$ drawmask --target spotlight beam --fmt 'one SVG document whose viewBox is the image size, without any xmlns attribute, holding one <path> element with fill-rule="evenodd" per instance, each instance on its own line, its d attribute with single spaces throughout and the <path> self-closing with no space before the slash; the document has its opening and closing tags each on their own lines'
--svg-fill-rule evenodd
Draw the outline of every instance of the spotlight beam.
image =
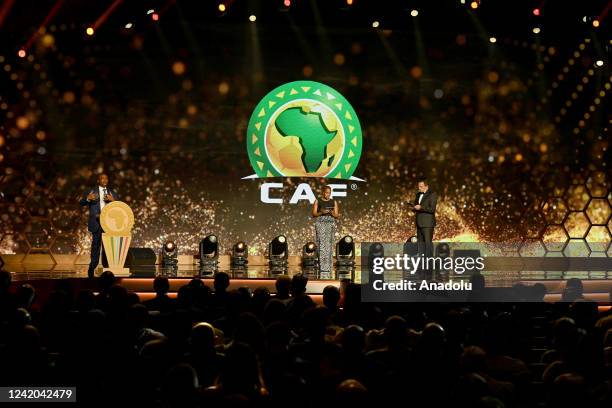
<svg viewBox="0 0 612 408">
<path fill-rule="evenodd" d="M 289 24 L 291 28 L 294 32 L 297 38 L 301 48 L 304 52 L 307 58 L 309 63 L 312 63 L 317 61 L 314 50 L 310 44 L 309 44 L 301 30 L 293 18 L 289 13 L 285 13 Z"/>
<path fill-rule="evenodd" d="M 322 52 L 322 60 L 327 67 L 331 66 L 332 57 L 333 57 L 332 45 L 319 10 L 316 0 L 310 0 L 310 3 L 315 22 L 315 30 L 317 35 L 319 39 L 319 45 Z"/>
<path fill-rule="evenodd" d="M 5 0 L 0 8 L 0 27 L 2 27 L 2 25 L 5 19 L 8 15 L 12 7 L 15 2 L 15 0 Z"/>
<path fill-rule="evenodd" d="M 57 0 L 38 28 L 27 41 L 21 49 L 27 51 L 38 37 L 44 32 L 47 26 L 50 22 L 55 16 L 58 12 L 63 4 L 64 0 Z"/>
<path fill-rule="evenodd" d="M 409 87 L 407 79 L 407 74 L 408 70 L 401 62 L 396 52 L 382 33 L 381 30 L 376 30 L 377 34 L 390 60 L 393 67 L 397 74 L 402 86 L 408 91 Z"/>
<path fill-rule="evenodd" d="M 107 20 L 110 15 L 123 1 L 124 0 L 115 0 L 98 18 L 94 23 L 92 27 L 95 31 Z"/>
<path fill-rule="evenodd" d="M 612 0 L 608 2 L 608 3 L 604 9 L 600 14 L 598 17 L 598 21 L 601 23 L 606 17 L 609 12 L 612 8 Z M 1 20 L 0 23 L 1 25 Z"/>
</svg>

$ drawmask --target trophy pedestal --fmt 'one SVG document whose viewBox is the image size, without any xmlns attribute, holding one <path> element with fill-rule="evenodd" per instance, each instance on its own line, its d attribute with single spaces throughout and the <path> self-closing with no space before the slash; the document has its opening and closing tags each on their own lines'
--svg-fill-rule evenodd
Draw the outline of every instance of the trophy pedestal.
<svg viewBox="0 0 612 408">
<path fill-rule="evenodd" d="M 117 276 L 129 276 L 129 268 L 124 268 L 125 261 L 131 240 L 131 235 L 125 235 L 121 236 L 104 233 L 102 235 L 102 239 L 108 263 L 108 267 L 103 268 L 105 272 L 107 269 Z"/>
</svg>

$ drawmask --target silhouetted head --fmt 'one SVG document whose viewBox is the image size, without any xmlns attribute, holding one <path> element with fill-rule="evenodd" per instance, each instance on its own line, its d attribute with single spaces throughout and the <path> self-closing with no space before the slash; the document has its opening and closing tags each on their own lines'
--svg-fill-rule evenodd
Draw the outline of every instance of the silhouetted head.
<svg viewBox="0 0 612 408">
<path fill-rule="evenodd" d="M 295 275 L 294 275 L 291 282 L 291 295 L 295 297 L 303 294 L 307 291 L 306 290 L 308 279 L 308 278 L 304 275 L 300 273 Z"/>
<path fill-rule="evenodd" d="M 199 322 L 194 325 L 191 330 L 189 341 L 193 349 L 194 348 L 204 350 L 209 350 L 214 349 L 214 342 L 215 338 L 214 327 L 210 323 L 204 322 Z"/>
<path fill-rule="evenodd" d="M 154 279 L 153 286 L 154 290 L 158 296 L 161 296 L 167 294 L 170 288 L 169 280 L 167 277 L 163 276 L 158 276 Z"/>
<path fill-rule="evenodd" d="M 148 317 L 148 310 L 144 305 L 140 304 L 134 304 L 128 308 L 126 316 L 127 321 L 129 326 L 134 329 L 137 329 L 145 327 Z"/>
<path fill-rule="evenodd" d="M 8 291 L 12 281 L 12 278 L 11 273 L 5 270 L 0 270 L 0 293 L 4 293 L 4 292 Z"/>
<path fill-rule="evenodd" d="M 531 289 L 534 302 L 535 301 L 543 301 L 545 296 L 547 292 L 547 289 L 545 285 L 541 283 L 537 283 L 533 285 Z"/>
<path fill-rule="evenodd" d="M 29 311 L 23 308 L 17 308 L 15 311 L 13 318 L 10 322 L 12 326 L 17 327 L 22 327 L 30 324 L 32 320 Z"/>
<path fill-rule="evenodd" d="M 464 348 L 460 363 L 464 372 L 469 373 L 481 373 L 485 372 L 486 368 L 486 355 L 485 351 L 481 348 L 476 346 L 469 346 Z"/>
<path fill-rule="evenodd" d="M 431 322 L 427 324 L 424 328 L 421 335 L 420 343 L 424 345 L 430 349 L 434 349 L 440 351 L 444 345 L 446 341 L 446 336 L 444 328 L 440 324 Z"/>
<path fill-rule="evenodd" d="M 215 293 L 219 294 L 225 292 L 229 286 L 230 282 L 230 278 L 228 274 L 224 272 L 217 272 L 214 277 L 214 287 Z"/>
<path fill-rule="evenodd" d="M 329 285 L 324 288 L 323 293 L 323 304 L 331 310 L 336 310 L 340 299 L 340 291 L 335 285 Z"/>
<path fill-rule="evenodd" d="M 33 286 L 29 284 L 22 284 L 17 290 L 16 295 L 17 305 L 22 308 L 29 309 L 35 298 L 35 290 Z"/>
<path fill-rule="evenodd" d="M 304 312 L 302 317 L 303 327 L 310 338 L 314 340 L 323 340 L 325 335 L 325 330 L 329 320 L 329 310 L 324 306 L 319 305 Z"/>
<path fill-rule="evenodd" d="M 568 350 L 573 348 L 576 344 L 578 340 L 578 329 L 574 320 L 568 317 L 563 317 L 556 320 L 553 324 L 552 330 L 553 336 L 553 343 L 555 347 L 561 350 Z"/>
<path fill-rule="evenodd" d="M 339 336 L 340 343 L 345 351 L 350 354 L 359 354 L 364 351 L 365 343 L 365 333 L 364 329 L 360 326 L 356 325 L 350 325 L 343 330 Z"/>
<path fill-rule="evenodd" d="M 167 406 L 173 407 L 192 406 L 198 384 L 198 379 L 196 371 L 191 365 L 184 363 L 179 363 L 170 368 L 164 377 L 161 387 L 163 398 Z"/>
<path fill-rule="evenodd" d="M 286 315 L 286 304 L 282 301 L 278 299 L 273 298 L 269 300 L 264 309 L 263 317 L 264 323 L 271 323 L 277 321 L 281 321 L 285 319 Z"/>
<path fill-rule="evenodd" d="M 288 298 L 290 293 L 291 283 L 291 278 L 287 275 L 280 275 L 276 280 L 275 285 L 277 296 L 281 298 Z"/>
<path fill-rule="evenodd" d="M 558 376 L 554 381 L 552 385 L 547 406 L 558 408 L 572 408 L 584 406 L 589 406 L 588 385 L 584 377 L 574 373 L 566 373 Z"/>
<path fill-rule="evenodd" d="M 14 340 L 17 350 L 25 356 L 27 356 L 30 352 L 33 356 L 41 350 L 41 345 L 40 336 L 39 332 L 37 328 L 29 324 L 24 326 L 18 331 L 16 336 Z"/>
<path fill-rule="evenodd" d="M 453 396 L 453 406 L 462 407 L 474 407 L 479 400 L 489 394 L 489 388 L 485 379 L 480 374 L 474 373 L 469 373 L 460 377 L 455 386 Z"/>
<path fill-rule="evenodd" d="M 270 299 L 270 292 L 267 288 L 263 287 L 259 287 L 253 291 L 252 302 L 254 308 L 257 312 L 259 314 L 262 312 Z"/>
<path fill-rule="evenodd" d="M 348 379 L 341 382 L 336 389 L 336 405 L 340 407 L 345 407 L 368 406 L 366 402 L 369 396 L 368 389 L 360 382 L 354 379 Z"/>
<path fill-rule="evenodd" d="M 407 345 L 407 331 L 408 327 L 407 323 L 405 319 L 399 316 L 390 316 L 385 322 L 384 334 L 386 339 L 387 345 L 390 347 L 394 347 Z"/>
<path fill-rule="evenodd" d="M 289 324 L 285 322 L 279 321 L 275 321 L 266 327 L 266 333 L 267 349 L 270 351 L 286 351 L 291 337 L 291 330 Z"/>
<path fill-rule="evenodd" d="M 583 297 L 583 285 L 582 281 L 578 278 L 571 278 L 567 280 L 565 289 L 563 291 L 562 297 L 562 301 L 572 302 L 578 299 Z"/>
<path fill-rule="evenodd" d="M 188 284 L 190 287 L 199 288 L 205 286 L 203 281 L 199 278 L 194 278 L 190 280 Z"/>
<path fill-rule="evenodd" d="M 183 285 L 185 286 L 180 287 L 177 293 L 177 307 L 185 309 L 189 308 L 193 305 L 195 294 L 195 289 L 187 285 Z"/>
<path fill-rule="evenodd" d="M 241 342 L 249 345 L 254 350 L 257 352 L 261 352 L 264 348 L 265 336 L 265 331 L 263 325 L 255 315 L 251 313 L 241 313 L 237 320 L 234 335 L 235 341 Z"/>
<path fill-rule="evenodd" d="M 476 408 L 505 408 L 505 404 L 500 400 L 497 398 L 490 396 L 485 396 L 480 399 L 477 403 Z"/>
<path fill-rule="evenodd" d="M 227 393 L 235 392 L 247 395 L 257 392 L 262 385 L 259 367 L 256 355 L 252 348 L 245 344 L 239 342 L 235 342 L 226 350 L 225 357 L 217 383 Z"/>
<path fill-rule="evenodd" d="M 93 291 L 89 290 L 82 290 L 77 293 L 75 304 L 76 309 L 80 312 L 86 312 L 91 310 L 95 308 L 95 296 Z"/>
<path fill-rule="evenodd" d="M 115 278 L 114 274 L 110 271 L 105 271 L 99 276 L 98 281 L 98 283 L 100 291 L 105 292 L 109 290 L 114 284 L 115 282 Z"/>
</svg>

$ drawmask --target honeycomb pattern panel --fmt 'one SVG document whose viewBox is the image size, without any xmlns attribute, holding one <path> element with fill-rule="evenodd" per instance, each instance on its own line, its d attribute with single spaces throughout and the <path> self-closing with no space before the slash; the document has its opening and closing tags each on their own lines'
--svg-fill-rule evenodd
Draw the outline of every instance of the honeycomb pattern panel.
<svg viewBox="0 0 612 408">
<path fill-rule="evenodd" d="M 586 211 L 586 214 L 591 224 L 601 225 L 605 225 L 609 221 L 612 214 L 612 209 L 608 201 L 604 198 L 598 198 L 591 200 Z"/>
</svg>

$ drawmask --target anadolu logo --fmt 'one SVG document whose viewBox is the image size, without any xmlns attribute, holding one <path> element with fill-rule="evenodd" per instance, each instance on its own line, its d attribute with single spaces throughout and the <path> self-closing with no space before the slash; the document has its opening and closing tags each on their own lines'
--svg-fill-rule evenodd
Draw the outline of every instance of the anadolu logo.
<svg viewBox="0 0 612 408">
<path fill-rule="evenodd" d="M 250 162 L 255 174 L 246 178 L 289 177 L 316 177 L 361 180 L 352 176 L 358 164 L 362 149 L 362 130 L 356 113 L 348 101 L 336 90 L 324 84 L 312 81 L 296 81 L 281 85 L 270 92 L 258 103 L 251 116 L 247 130 L 247 146 Z"/>
</svg>

